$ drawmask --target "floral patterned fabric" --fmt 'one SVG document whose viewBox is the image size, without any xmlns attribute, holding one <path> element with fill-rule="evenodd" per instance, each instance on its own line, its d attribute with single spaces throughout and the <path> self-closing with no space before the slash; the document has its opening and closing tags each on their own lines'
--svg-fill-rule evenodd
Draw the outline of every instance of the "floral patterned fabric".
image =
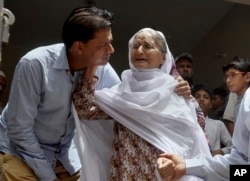
<svg viewBox="0 0 250 181">
<path fill-rule="evenodd" d="M 112 147 L 112 151 L 110 171 L 111 171 L 110 180 L 115 181 L 151 181 L 155 180 L 155 168 L 156 161 L 160 153 L 160 151 L 140 137 L 119 123 L 115 121 L 114 128 L 114 137 Z M 78 114 L 79 119 L 84 120 L 92 120 L 109 119 L 110 117 L 98 108 L 94 101 L 94 87 L 95 81 L 92 81 L 81 78 L 79 82 L 78 86 L 73 96 L 73 102 L 76 110 Z"/>
</svg>

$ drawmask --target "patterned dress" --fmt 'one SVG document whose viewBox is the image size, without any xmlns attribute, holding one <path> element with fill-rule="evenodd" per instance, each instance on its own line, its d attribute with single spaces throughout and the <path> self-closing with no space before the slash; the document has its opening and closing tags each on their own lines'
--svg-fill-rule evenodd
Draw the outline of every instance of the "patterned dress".
<svg viewBox="0 0 250 181">
<path fill-rule="evenodd" d="M 112 146 L 112 152 L 110 170 L 110 180 L 115 181 L 151 181 L 155 180 L 155 168 L 156 161 L 161 151 L 160 151 L 130 130 L 119 123 L 115 121 L 114 128 L 114 134 Z M 98 108 L 94 101 L 94 89 L 96 81 L 95 78 L 92 80 L 88 80 L 81 78 L 75 93 L 74 92 L 73 101 L 80 120 L 91 120 L 110 119 L 110 117 Z"/>
</svg>

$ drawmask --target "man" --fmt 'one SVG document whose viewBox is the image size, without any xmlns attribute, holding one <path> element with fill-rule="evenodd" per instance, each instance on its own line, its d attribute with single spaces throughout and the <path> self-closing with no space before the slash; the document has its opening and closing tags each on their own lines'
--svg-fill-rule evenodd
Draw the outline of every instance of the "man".
<svg viewBox="0 0 250 181">
<path fill-rule="evenodd" d="M 107 64 L 110 57 L 114 50 L 111 44 L 112 40 L 111 26 L 112 24 L 112 14 L 106 10 L 98 9 L 94 7 L 82 7 L 74 10 L 65 21 L 62 31 L 62 37 L 64 44 L 56 44 L 37 48 L 29 52 L 21 58 L 16 67 L 11 87 L 8 104 L 3 111 L 0 121 L 0 180 L 5 181 L 29 181 L 49 181 L 70 180 L 75 181 L 79 179 L 81 165 L 76 148 L 72 142 L 75 130 L 74 120 L 71 113 L 72 95 L 78 75 L 83 72 L 87 66 L 96 65 L 104 65 L 99 67 L 97 72 L 99 79 L 99 88 L 110 87 L 120 81 L 119 77 L 109 64 Z"/>
<path fill-rule="evenodd" d="M 194 75 L 193 66 L 193 59 L 191 55 L 187 53 L 184 53 L 180 55 L 175 59 L 176 67 L 177 70 L 184 80 L 188 81 L 188 82 L 191 88 L 193 85 L 193 73 Z"/>
<path fill-rule="evenodd" d="M 250 157 L 249 155 L 250 141 L 249 143 L 250 137 L 250 88 L 248 88 L 245 93 L 240 106 L 239 111 L 235 125 L 234 133 L 232 139 L 234 148 L 232 150 L 230 154 L 222 155 L 217 155 L 212 158 L 206 157 L 206 155 L 197 155 L 197 159 L 186 160 L 176 155 L 168 153 L 160 155 L 160 158 L 158 159 L 158 163 L 163 163 L 163 165 L 159 164 L 158 168 L 161 174 L 166 178 L 170 180 L 175 181 L 182 177 L 185 174 L 189 175 L 189 174 L 198 176 L 208 181 L 214 181 L 229 180 L 229 169 L 230 165 L 240 165 L 249 164 Z"/>
<path fill-rule="evenodd" d="M 2 95 L 6 86 L 6 81 L 7 83 L 6 77 L 3 71 L 0 71 L 0 115 L 2 111 Z"/>
</svg>

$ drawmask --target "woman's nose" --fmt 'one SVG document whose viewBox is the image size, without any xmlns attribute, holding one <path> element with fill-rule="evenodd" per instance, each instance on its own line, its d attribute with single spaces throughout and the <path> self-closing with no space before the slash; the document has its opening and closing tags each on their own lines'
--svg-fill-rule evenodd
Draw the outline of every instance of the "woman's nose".
<svg viewBox="0 0 250 181">
<path fill-rule="evenodd" d="M 143 46 L 139 46 L 138 49 L 138 51 L 141 55 L 143 52 Z"/>
</svg>

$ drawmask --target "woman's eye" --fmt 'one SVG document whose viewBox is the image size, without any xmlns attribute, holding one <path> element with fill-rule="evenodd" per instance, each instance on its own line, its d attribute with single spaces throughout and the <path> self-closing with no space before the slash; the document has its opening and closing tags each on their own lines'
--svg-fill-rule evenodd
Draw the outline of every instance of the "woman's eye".
<svg viewBox="0 0 250 181">
<path fill-rule="evenodd" d="M 133 47 L 134 49 L 138 49 L 140 45 L 136 44 L 134 44 Z"/>
<path fill-rule="evenodd" d="M 149 44 L 146 44 L 145 47 L 147 49 L 151 49 L 153 47 Z"/>
</svg>

